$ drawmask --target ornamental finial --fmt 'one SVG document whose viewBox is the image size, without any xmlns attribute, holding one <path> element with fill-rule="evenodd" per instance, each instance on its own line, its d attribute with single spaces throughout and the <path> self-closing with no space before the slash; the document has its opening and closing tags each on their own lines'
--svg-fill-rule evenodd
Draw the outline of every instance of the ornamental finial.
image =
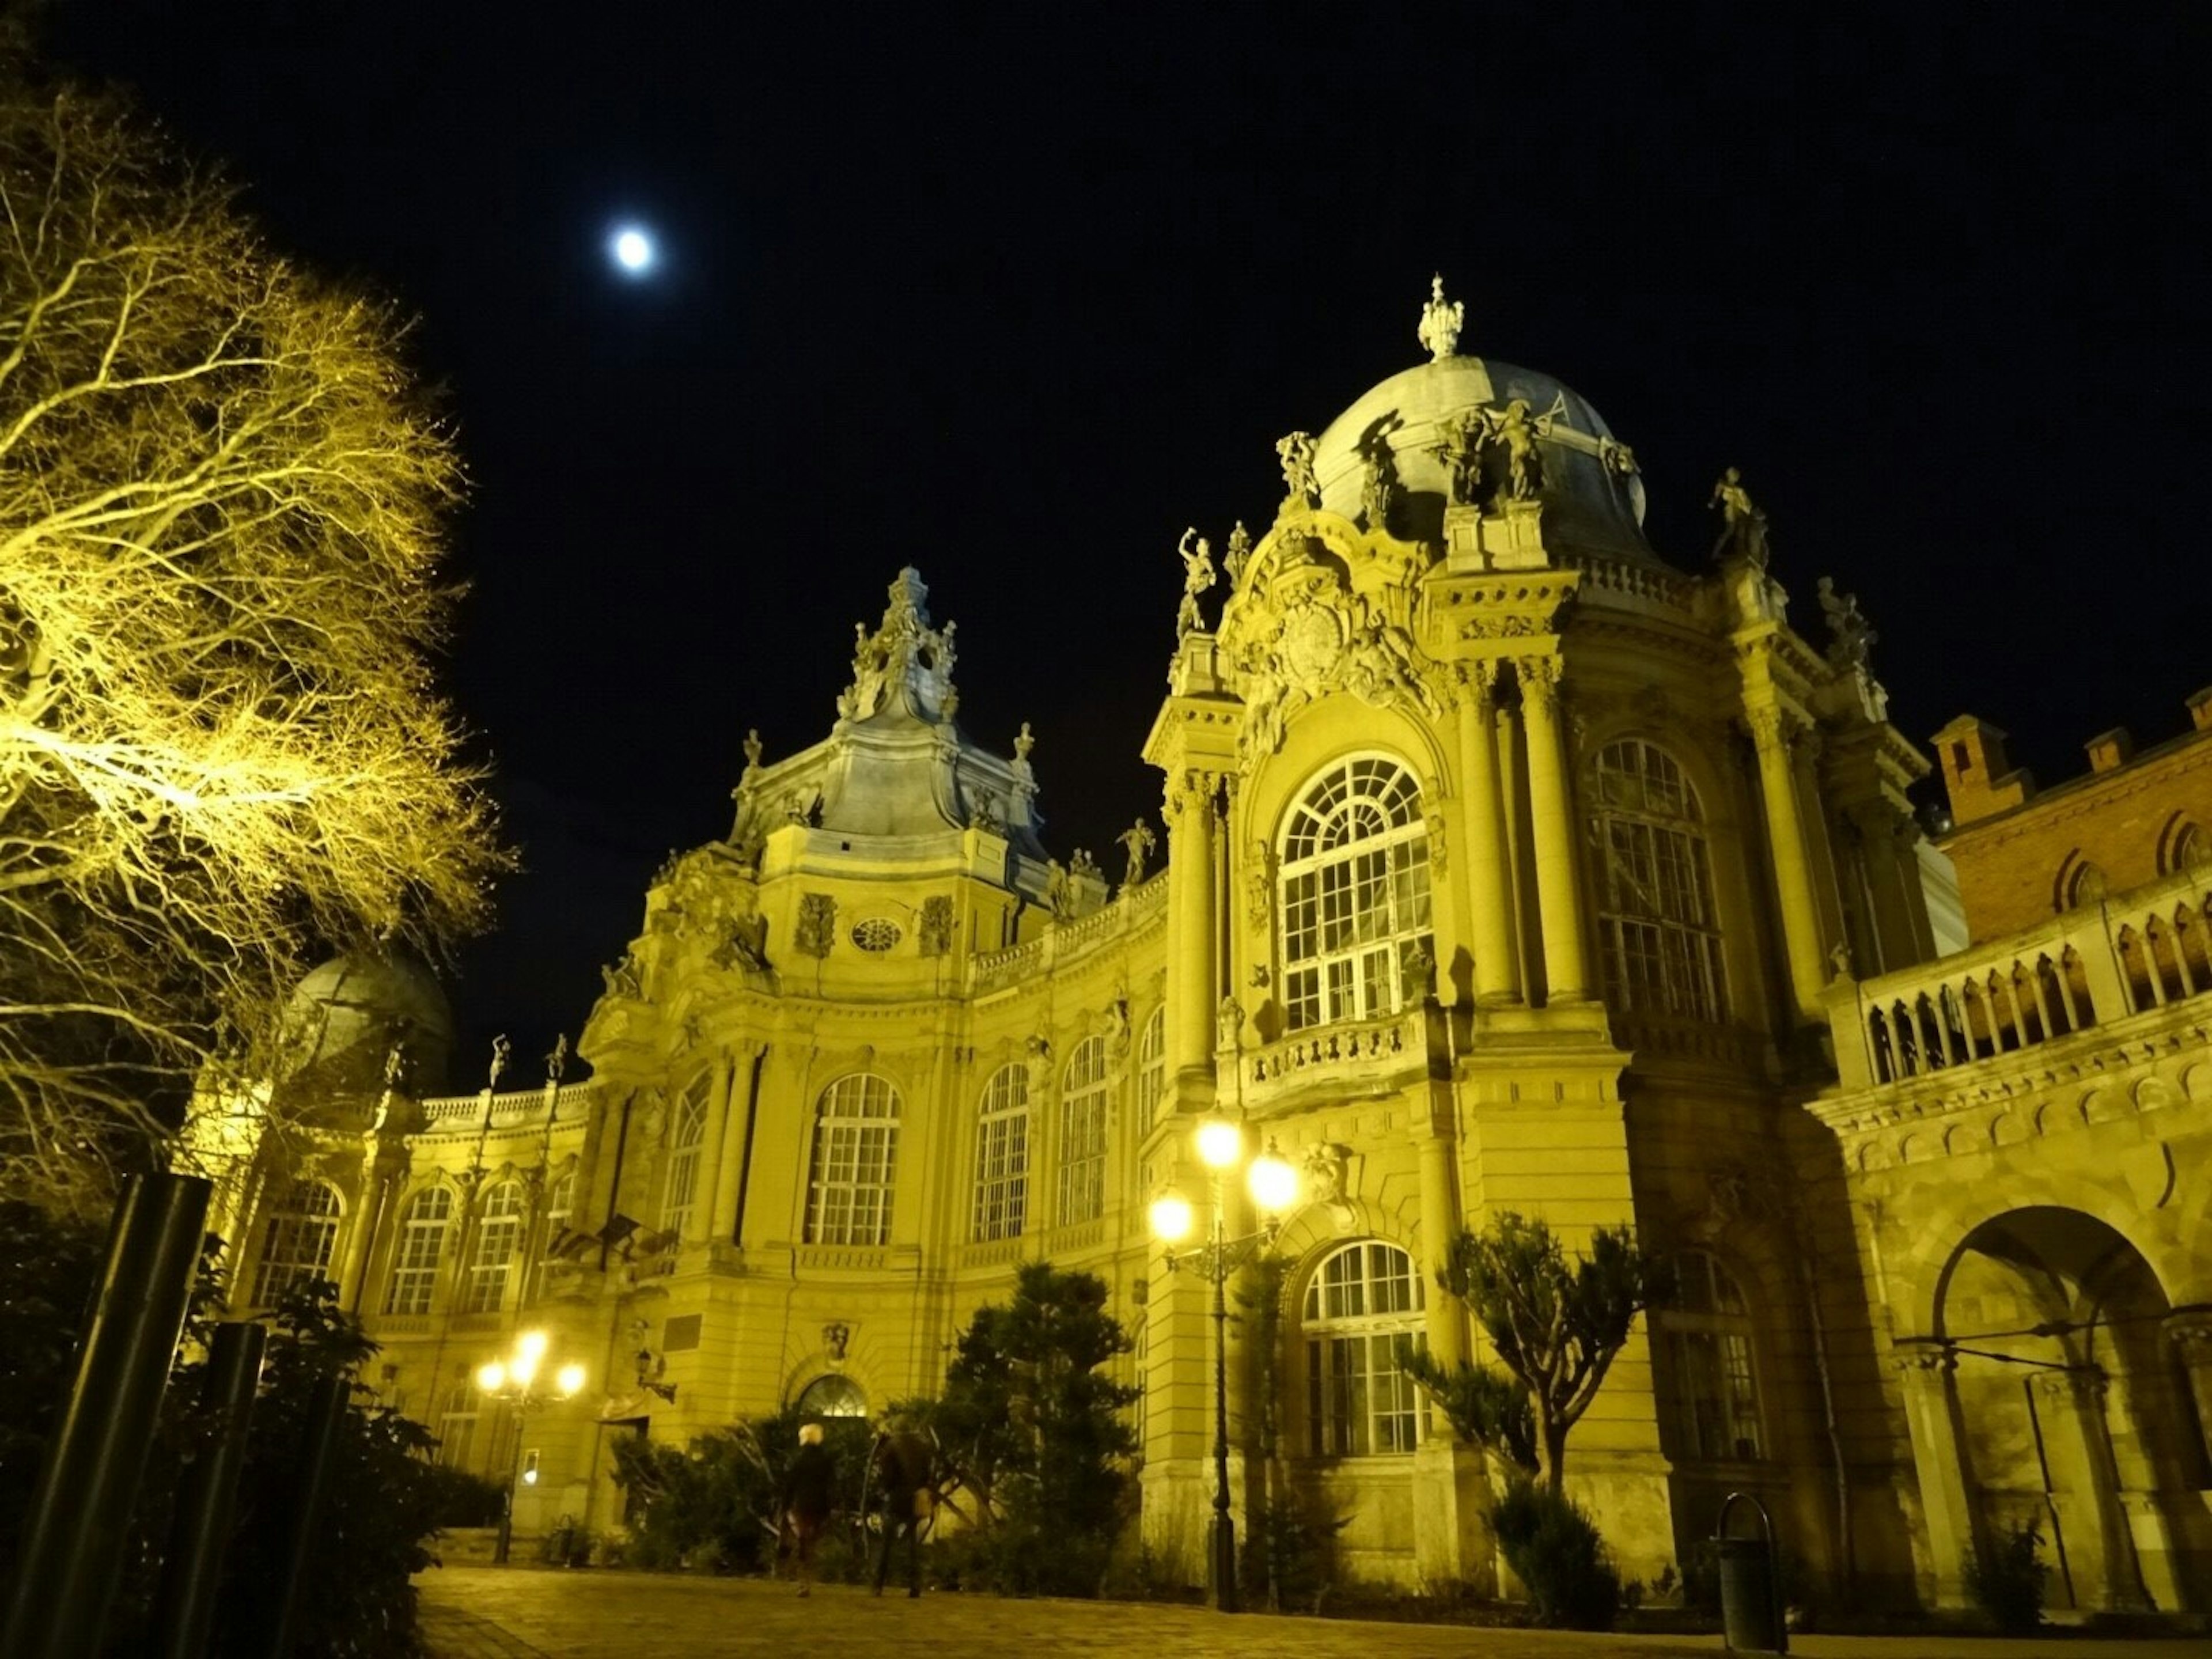
<svg viewBox="0 0 2212 1659">
<path fill-rule="evenodd" d="M 1417 335 L 1422 344 L 1431 350 L 1433 361 L 1441 361 L 1454 355 L 1464 318 L 1464 302 L 1445 301 L 1441 274 L 1432 276 L 1431 295 L 1423 311 Z"/>
</svg>

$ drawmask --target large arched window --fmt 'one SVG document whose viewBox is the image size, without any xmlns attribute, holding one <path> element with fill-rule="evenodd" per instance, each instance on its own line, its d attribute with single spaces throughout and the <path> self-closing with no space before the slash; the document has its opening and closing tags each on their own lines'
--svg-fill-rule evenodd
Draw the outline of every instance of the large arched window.
<svg viewBox="0 0 2212 1659">
<path fill-rule="evenodd" d="M 806 1237 L 810 1243 L 880 1246 L 890 1239 L 900 1108 L 896 1092 L 885 1079 L 868 1073 L 854 1073 L 837 1080 L 825 1091 L 818 1103 L 808 1201 Z"/>
<path fill-rule="evenodd" d="M 1027 1067 L 1018 1063 L 1001 1066 L 990 1079 L 981 1100 L 978 1121 L 973 1237 L 980 1243 L 1017 1237 L 1024 1230 L 1027 1191 L 1029 1104 Z"/>
<path fill-rule="evenodd" d="M 1423 1304 L 1422 1279 L 1407 1252 L 1379 1241 L 1364 1241 L 1342 1247 L 1322 1261 L 1307 1286 L 1301 1328 L 1308 1365 L 1309 1446 L 1316 1455 L 1361 1455 L 1413 1451 L 1419 1438 L 1421 1413 L 1417 1389 L 1395 1364 L 1394 1346 L 1400 1339 L 1421 1340 Z"/>
<path fill-rule="evenodd" d="M 1108 1076 L 1105 1042 L 1095 1036 L 1079 1044 L 1064 1075 L 1060 1117 L 1058 1222 L 1063 1224 L 1094 1220 L 1103 1212 L 1107 1155 Z"/>
<path fill-rule="evenodd" d="M 549 1266 L 555 1261 L 554 1249 L 565 1242 L 574 1207 L 576 1173 L 573 1169 L 556 1179 L 548 1189 L 541 1214 L 532 1299 L 542 1300 L 545 1291 Z"/>
<path fill-rule="evenodd" d="M 341 1209 L 338 1195 L 327 1183 L 314 1180 L 296 1180 L 289 1183 L 268 1216 L 257 1268 L 251 1304 L 265 1308 L 297 1284 L 310 1279 L 330 1279 Z"/>
<path fill-rule="evenodd" d="M 417 1192 L 403 1208 L 385 1310 L 390 1315 L 418 1316 L 430 1312 L 436 1277 L 452 1215 L 452 1191 L 441 1184 Z"/>
<path fill-rule="evenodd" d="M 1149 1130 L 1157 1118 L 1164 1093 L 1165 1079 L 1164 1004 L 1155 1009 L 1144 1025 L 1138 1049 L 1138 1114 L 1139 1134 Z"/>
<path fill-rule="evenodd" d="M 842 1375 L 832 1373 L 817 1378 L 802 1390 L 793 1405 L 800 1416 L 814 1418 L 865 1418 L 868 1413 L 866 1396 L 859 1385 Z"/>
<path fill-rule="evenodd" d="M 1710 1255 L 1692 1251 L 1677 1259 L 1677 1294 L 1671 1304 L 1654 1315 L 1677 1395 L 1681 1456 L 1692 1461 L 1724 1462 L 1757 1461 L 1767 1455 L 1752 1358 L 1752 1320 L 1737 1280 Z"/>
<path fill-rule="evenodd" d="M 1721 945 L 1701 805 L 1680 767 L 1662 749 L 1631 738 L 1608 744 L 1597 754 L 1593 777 L 1594 830 L 1601 855 L 1600 922 L 1608 997 L 1620 1012 L 1706 1019 L 1720 1018 L 1725 1004 Z"/>
<path fill-rule="evenodd" d="M 682 1238 L 689 1224 L 697 1188 L 698 1171 L 705 1129 L 710 1079 L 703 1073 L 691 1083 L 676 1105 L 670 1128 L 659 1231 L 672 1240 Z"/>
<path fill-rule="evenodd" d="M 519 1183 L 511 1180 L 498 1182 L 486 1191 L 481 1202 L 460 1311 L 466 1313 L 496 1312 L 502 1305 L 509 1272 L 519 1244 L 523 1218 L 522 1195 Z"/>
<path fill-rule="evenodd" d="M 1377 1018 L 1395 1012 L 1425 987 L 1432 951 L 1429 939 L 1431 901 L 1426 832 L 1417 781 L 1401 766 L 1381 757 L 1361 757 L 1337 763 L 1310 786 L 1288 815 L 1281 856 L 1281 913 L 1284 1000 L 1291 1029 Z"/>
</svg>

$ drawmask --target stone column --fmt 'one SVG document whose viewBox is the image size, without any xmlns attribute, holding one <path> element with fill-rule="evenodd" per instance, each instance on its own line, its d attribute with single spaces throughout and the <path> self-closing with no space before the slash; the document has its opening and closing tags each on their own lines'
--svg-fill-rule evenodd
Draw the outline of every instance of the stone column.
<svg viewBox="0 0 2212 1659">
<path fill-rule="evenodd" d="M 1460 707 L 1460 733 L 1469 864 L 1468 887 L 1473 915 L 1468 933 L 1474 951 L 1474 985 L 1478 1003 L 1490 1006 L 1516 1003 L 1522 1000 L 1510 855 L 1504 837 L 1504 807 L 1494 724 L 1497 661 L 1481 660 L 1465 665 Z"/>
<path fill-rule="evenodd" d="M 1170 1015 L 1168 1029 L 1170 1069 L 1177 1077 L 1212 1076 L 1214 1054 L 1213 1028 L 1217 1005 L 1215 825 L 1213 799 L 1219 781 L 1215 774 L 1192 769 L 1173 778 L 1165 805 L 1169 841 L 1169 902 L 1175 917 L 1175 949 L 1170 965 Z"/>
<path fill-rule="evenodd" d="M 2057 1496 L 2072 1500 L 2064 1505 L 2076 1522 L 2066 1547 L 2077 1601 L 2109 1610 L 2142 1608 L 2148 1605 L 2136 1565 L 2130 1522 L 2119 1500 L 2118 1482 L 2105 1413 L 2106 1378 L 2100 1371 L 2069 1370 L 2040 1372 L 2034 1379 L 2043 1451 Z"/>
<path fill-rule="evenodd" d="M 2195 1404 L 2200 1433 L 2203 1436 L 2207 1457 L 2212 1459 L 2212 1309 L 2199 1308 L 2168 1314 L 2163 1322 L 2164 1331 L 2184 1369 Z"/>
<path fill-rule="evenodd" d="M 1518 660 L 1534 842 L 1534 849 L 1548 1003 L 1587 1000 L 1590 992 L 1576 853 L 1578 838 L 1568 782 L 1566 750 L 1559 705 L 1560 659 L 1553 655 Z"/>
<path fill-rule="evenodd" d="M 1460 1303 L 1440 1289 L 1437 1277 L 1461 1224 L 1455 1165 L 1456 1142 L 1452 1132 L 1449 1090 L 1432 1090 L 1428 1109 L 1414 1128 L 1419 1159 L 1421 1238 L 1423 1244 L 1425 1318 L 1425 1328 L 1429 1351 L 1443 1367 L 1453 1368 L 1467 1357 L 1466 1320 Z"/>
<path fill-rule="evenodd" d="M 738 1206 L 744 1179 L 744 1158 L 752 1108 L 752 1084 L 759 1049 L 749 1043 L 731 1056 L 725 1122 L 710 1227 L 710 1242 L 718 1245 L 734 1243 Z"/>
<path fill-rule="evenodd" d="M 714 1219 L 720 1208 L 725 1143 L 729 1132 L 735 1062 L 726 1051 L 718 1060 L 700 1148 L 694 1199 L 686 1228 L 686 1243 L 711 1243 L 717 1236 Z"/>
<path fill-rule="evenodd" d="M 1756 749 L 1772 862 L 1778 893 L 1793 1000 L 1799 1019 L 1810 1024 L 1820 1019 L 1826 969 L 1808 848 L 1798 795 L 1787 720 L 1778 708 L 1755 711 L 1748 717 Z"/>
<path fill-rule="evenodd" d="M 372 1135 L 365 1149 L 361 1187 L 337 1279 L 343 1306 L 357 1315 L 370 1308 L 375 1300 L 367 1283 L 379 1234 L 384 1231 L 394 1192 L 408 1165 L 404 1143 L 389 1144 Z"/>
<path fill-rule="evenodd" d="M 1934 1582 L 1934 1605 L 1943 1607 L 1966 1606 L 1969 1599 L 1963 1581 L 1964 1563 L 1978 1541 L 1979 1518 L 1974 1494 L 1967 1480 L 1953 1381 L 1957 1362 L 1947 1342 L 1925 1341 L 1898 1347 L 1894 1357 L 1900 1377 L 1926 1536 L 1927 1563 Z"/>
</svg>

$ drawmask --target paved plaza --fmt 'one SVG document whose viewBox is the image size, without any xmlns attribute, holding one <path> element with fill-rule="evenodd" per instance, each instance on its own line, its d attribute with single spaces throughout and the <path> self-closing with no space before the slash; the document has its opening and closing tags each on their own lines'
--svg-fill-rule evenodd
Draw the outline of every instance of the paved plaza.
<svg viewBox="0 0 2212 1659">
<path fill-rule="evenodd" d="M 1079 1659 L 1079 1656 L 1139 1654 L 1149 1659 L 1258 1654 L 1294 1659 L 1652 1659 L 1722 1653 L 1720 1638 L 1598 1635 L 1247 1615 L 1231 1618 L 1194 1607 L 929 1594 L 918 1600 L 844 1586 L 820 1586 L 805 1600 L 782 1583 L 595 1570 L 573 1573 L 530 1569 L 434 1569 L 421 1577 L 424 1621 L 435 1659 L 678 1659 L 720 1655 L 931 1656 L 997 1656 L 997 1659 Z M 2063 1639 L 2035 1640 L 1805 1638 L 1792 1645 L 1806 1659 L 2026 1659 L 2045 1653 L 2081 1659 L 2198 1659 L 2207 1643 Z"/>
</svg>

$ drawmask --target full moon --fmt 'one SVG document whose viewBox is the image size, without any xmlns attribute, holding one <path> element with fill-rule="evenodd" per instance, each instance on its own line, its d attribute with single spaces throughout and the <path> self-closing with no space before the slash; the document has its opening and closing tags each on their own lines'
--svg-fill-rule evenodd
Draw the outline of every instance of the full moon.
<svg viewBox="0 0 2212 1659">
<path fill-rule="evenodd" d="M 634 275 L 641 274 L 651 268 L 656 259 L 656 248 L 651 237 L 641 228 L 629 227 L 620 230 L 611 238 L 611 251 L 617 264 L 625 271 Z"/>
</svg>

